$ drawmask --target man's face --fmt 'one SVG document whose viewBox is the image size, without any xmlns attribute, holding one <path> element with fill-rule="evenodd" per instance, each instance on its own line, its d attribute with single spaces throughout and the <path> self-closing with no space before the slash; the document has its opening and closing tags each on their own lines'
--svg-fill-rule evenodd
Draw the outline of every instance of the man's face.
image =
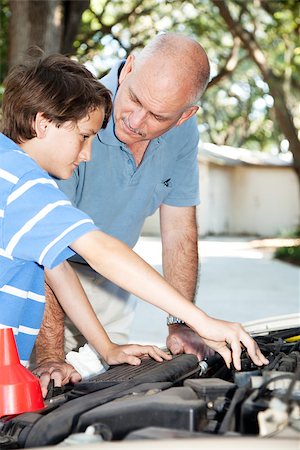
<svg viewBox="0 0 300 450">
<path fill-rule="evenodd" d="M 187 101 L 185 93 L 181 92 L 177 89 L 170 89 L 173 80 L 166 77 L 159 79 L 144 69 L 132 70 L 133 57 L 129 57 L 119 77 L 119 88 L 115 97 L 114 108 L 115 132 L 118 139 L 129 146 L 138 142 L 144 141 L 148 141 L 160 136 L 167 131 L 175 126 L 179 125 L 196 112 L 197 107 L 186 108 Z M 176 91 L 175 95 L 171 94 Z"/>
</svg>

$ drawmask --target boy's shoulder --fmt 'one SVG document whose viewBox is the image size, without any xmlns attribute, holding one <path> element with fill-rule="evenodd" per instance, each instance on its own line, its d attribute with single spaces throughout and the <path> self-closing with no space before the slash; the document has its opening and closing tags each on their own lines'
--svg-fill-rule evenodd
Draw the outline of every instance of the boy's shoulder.
<svg viewBox="0 0 300 450">
<path fill-rule="evenodd" d="M 46 174 L 29 155 L 22 150 L 16 143 L 2 134 L 0 134 L 0 169 L 8 173 L 13 177 L 21 178 L 25 174 L 29 172 L 34 171 L 37 173 L 41 172 L 45 176 Z"/>
</svg>

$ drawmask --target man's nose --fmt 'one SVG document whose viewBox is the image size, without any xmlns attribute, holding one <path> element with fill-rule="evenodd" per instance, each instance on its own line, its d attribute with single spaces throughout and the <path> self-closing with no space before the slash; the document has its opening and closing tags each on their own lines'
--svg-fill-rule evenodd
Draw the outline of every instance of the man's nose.
<svg viewBox="0 0 300 450">
<path fill-rule="evenodd" d="M 140 128 L 143 124 L 145 121 L 147 116 L 147 112 L 142 108 L 137 108 L 133 111 L 132 111 L 129 117 L 129 123 L 131 128 L 136 129 Z"/>
</svg>

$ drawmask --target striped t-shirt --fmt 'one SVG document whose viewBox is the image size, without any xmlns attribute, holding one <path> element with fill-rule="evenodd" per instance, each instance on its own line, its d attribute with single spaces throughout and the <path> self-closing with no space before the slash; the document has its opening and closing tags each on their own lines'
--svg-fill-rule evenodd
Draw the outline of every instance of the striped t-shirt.
<svg viewBox="0 0 300 450">
<path fill-rule="evenodd" d="M 73 207 L 68 199 L 58 188 L 54 180 L 31 158 L 14 142 L 0 133 L 0 328 L 12 327 L 15 335 L 20 358 L 23 365 L 27 364 L 42 321 L 45 300 L 44 289 L 44 266 L 51 269 L 74 254 L 68 246 L 78 238 L 88 232 L 97 229 L 92 220 L 83 212 Z"/>
</svg>

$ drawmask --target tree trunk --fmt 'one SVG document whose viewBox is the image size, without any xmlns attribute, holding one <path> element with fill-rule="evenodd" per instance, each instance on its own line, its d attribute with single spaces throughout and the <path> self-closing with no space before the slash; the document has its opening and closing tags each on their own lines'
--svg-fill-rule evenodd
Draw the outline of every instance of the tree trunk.
<svg viewBox="0 0 300 450">
<path fill-rule="evenodd" d="M 9 26 L 9 43 L 8 64 L 9 68 L 14 65 L 20 63 L 24 58 L 25 53 L 30 46 L 36 45 L 43 49 L 46 53 L 59 52 L 60 48 L 62 33 L 62 9 L 60 0 L 45 0 L 41 1 L 37 0 L 11 0 L 9 4 L 11 15 Z"/>
<path fill-rule="evenodd" d="M 72 53 L 73 48 L 72 45 L 81 24 L 81 19 L 82 13 L 89 5 L 89 0 L 10 0 L 9 4 L 11 15 L 9 26 L 9 40 L 8 67 L 21 63 L 28 48 L 33 45 L 37 45 L 47 53 Z"/>
<path fill-rule="evenodd" d="M 289 110 L 283 87 L 283 81 L 275 76 L 270 68 L 263 53 L 255 39 L 254 35 L 241 27 L 240 23 L 236 22 L 231 15 L 227 5 L 224 1 L 212 0 L 213 3 L 218 7 L 220 14 L 227 25 L 232 34 L 240 39 L 252 59 L 259 68 L 265 82 L 268 84 L 270 93 L 274 100 L 274 109 L 277 121 L 283 133 L 289 142 L 291 151 L 294 158 L 294 167 L 300 182 L 300 143 L 297 132 L 293 122 L 292 116 Z"/>
<path fill-rule="evenodd" d="M 65 0 L 62 2 L 64 10 L 64 30 L 62 38 L 61 46 L 60 51 L 64 54 L 72 54 L 74 51 L 73 43 L 79 30 L 81 24 L 81 20 L 82 14 L 85 10 L 89 8 L 90 0 Z"/>
</svg>

